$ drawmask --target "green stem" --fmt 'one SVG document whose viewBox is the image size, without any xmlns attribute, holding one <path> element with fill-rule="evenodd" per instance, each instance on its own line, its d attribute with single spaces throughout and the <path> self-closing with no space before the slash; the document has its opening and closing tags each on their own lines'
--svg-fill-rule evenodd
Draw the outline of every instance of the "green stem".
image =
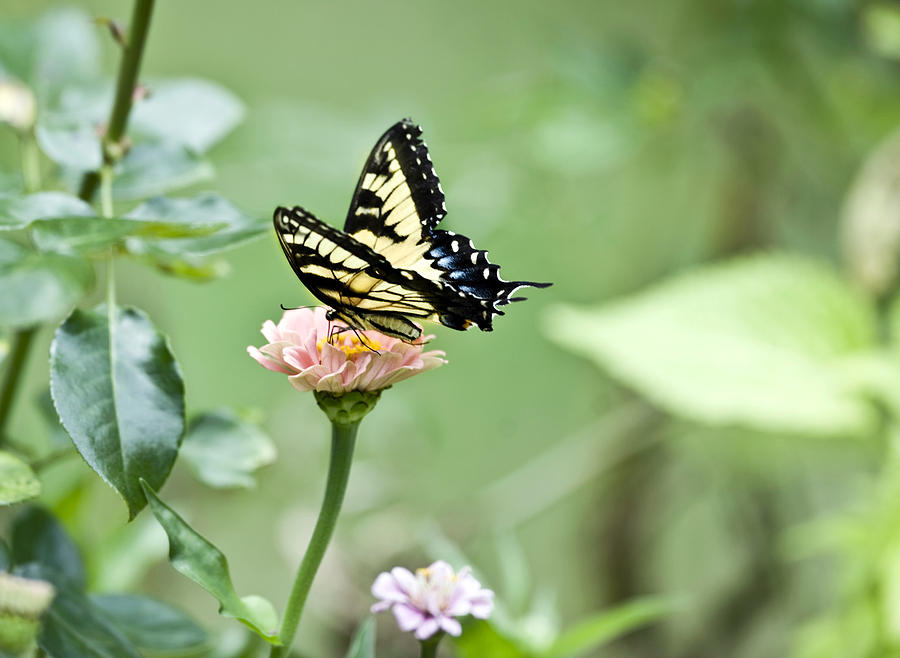
<svg viewBox="0 0 900 658">
<path fill-rule="evenodd" d="M 348 424 L 333 423 L 331 455 L 325 493 L 318 519 L 295 579 L 279 634 L 283 646 L 272 647 L 271 658 L 282 658 L 288 655 L 300 621 L 301 614 L 314 578 L 333 534 L 348 482 L 359 421 Z"/>
<path fill-rule="evenodd" d="M 103 165 L 100 170 L 101 213 L 103 217 L 109 218 L 113 217 L 113 206 L 112 187 L 113 171 L 111 165 Z"/>
<path fill-rule="evenodd" d="M 0 444 L 4 443 L 4 431 L 15 397 L 19 378 L 22 373 L 28 350 L 36 331 L 35 327 L 21 330 L 15 333 L 7 366 L 0 390 Z"/>
<path fill-rule="evenodd" d="M 119 70 L 114 102 L 103 141 L 103 157 L 105 166 L 112 165 L 120 154 L 121 148 L 121 141 L 124 135 L 133 101 L 133 93 L 136 85 L 155 0 L 135 0 L 128 36 Z M 100 182 L 100 173 L 96 171 L 84 175 L 78 196 L 87 202 L 91 201 Z"/>
<path fill-rule="evenodd" d="M 41 184 L 40 159 L 37 143 L 33 131 L 30 131 L 21 135 L 21 164 L 25 191 L 29 194 L 39 191 Z"/>
<path fill-rule="evenodd" d="M 434 636 L 437 637 L 421 642 L 421 658 L 436 658 L 437 654 L 437 647 L 441 636 Z"/>
</svg>

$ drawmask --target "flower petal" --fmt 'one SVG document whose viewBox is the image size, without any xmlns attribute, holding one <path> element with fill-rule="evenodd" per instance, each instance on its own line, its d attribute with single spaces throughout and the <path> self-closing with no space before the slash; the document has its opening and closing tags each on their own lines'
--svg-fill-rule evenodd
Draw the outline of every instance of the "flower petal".
<svg viewBox="0 0 900 658">
<path fill-rule="evenodd" d="M 404 632 L 416 629 L 421 629 L 422 625 L 425 621 L 425 615 L 419 610 L 408 604 L 403 603 L 394 605 L 393 612 L 399 628 Z"/>
<path fill-rule="evenodd" d="M 439 629 L 439 622 L 433 618 L 426 618 L 419 626 L 415 633 L 415 637 L 420 640 L 424 640 L 427 639 L 436 633 Z"/>
<path fill-rule="evenodd" d="M 386 572 L 382 572 L 376 579 L 372 586 L 371 591 L 374 596 L 389 602 L 404 602 L 408 600 L 408 595 L 394 576 Z"/>
</svg>

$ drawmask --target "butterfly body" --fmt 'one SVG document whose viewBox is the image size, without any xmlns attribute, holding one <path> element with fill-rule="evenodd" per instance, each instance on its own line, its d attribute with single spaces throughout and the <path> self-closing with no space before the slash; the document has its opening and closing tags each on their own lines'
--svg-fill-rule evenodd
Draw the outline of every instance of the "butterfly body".
<svg viewBox="0 0 900 658">
<path fill-rule="evenodd" d="M 418 126 L 405 119 L 391 127 L 380 139 L 367 160 L 355 192 L 343 231 L 333 228 L 300 207 L 275 209 L 274 224 L 284 253 L 299 279 L 317 298 L 331 308 L 330 316 L 357 330 L 371 329 L 413 343 L 422 331 L 410 318 L 433 320 L 460 331 L 474 325 L 490 332 L 494 315 L 504 314 L 497 307 L 522 299 L 511 295 L 522 286 L 546 287 L 551 284 L 522 281 L 506 281 L 499 277 L 499 266 L 489 262 L 485 251 L 478 250 L 466 236 L 434 228 L 446 213 L 445 199 Z"/>
</svg>

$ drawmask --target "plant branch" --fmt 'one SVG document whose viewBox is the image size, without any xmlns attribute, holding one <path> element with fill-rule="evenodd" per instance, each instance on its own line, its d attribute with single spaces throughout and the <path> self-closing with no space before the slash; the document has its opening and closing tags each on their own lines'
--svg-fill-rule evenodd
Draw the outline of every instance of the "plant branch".
<svg viewBox="0 0 900 658">
<path fill-rule="evenodd" d="M 325 493 L 321 509 L 311 538 L 303 558 L 293 585 L 279 635 L 283 644 L 272 648 L 271 658 L 282 658 L 288 655 L 299 625 L 301 614 L 314 578 L 333 534 L 343 501 L 348 481 L 359 422 L 347 424 L 333 423 L 331 455 Z"/>
<path fill-rule="evenodd" d="M 18 386 L 18 381 L 23 370 L 29 347 L 36 332 L 36 328 L 32 327 L 15 332 L 8 362 L 0 390 L 0 444 L 5 442 L 4 432 L 13 404 Z"/>
<path fill-rule="evenodd" d="M 136 85 L 155 0 L 135 0 L 128 38 L 124 49 L 118 75 L 114 102 L 103 140 L 103 161 L 105 166 L 112 166 L 121 155 L 121 141 L 125 133 L 129 116 L 133 103 L 133 92 Z M 79 197 L 87 202 L 91 201 L 100 183 L 100 171 L 86 173 L 80 186 Z"/>
</svg>

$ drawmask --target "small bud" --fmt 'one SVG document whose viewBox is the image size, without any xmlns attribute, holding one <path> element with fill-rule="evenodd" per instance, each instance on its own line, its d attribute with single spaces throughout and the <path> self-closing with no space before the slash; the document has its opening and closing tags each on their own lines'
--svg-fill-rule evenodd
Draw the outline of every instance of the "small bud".
<svg viewBox="0 0 900 658">
<path fill-rule="evenodd" d="M 18 82 L 10 80 L 2 80 L 0 84 L 0 122 L 8 123 L 18 130 L 24 132 L 29 131 L 34 125 L 36 113 L 36 105 L 34 95 L 28 87 Z"/>
<path fill-rule="evenodd" d="M 55 590 L 51 584 L 41 580 L 21 578 L 0 571 L 0 651 L 6 652 L 21 653 L 33 646 L 40 627 L 40 617 L 49 607 L 55 595 Z"/>
<path fill-rule="evenodd" d="M 124 29 L 120 23 L 113 19 L 105 17 L 99 17 L 94 21 L 99 25 L 107 27 L 112 37 L 121 47 L 125 48 L 127 44 L 125 38 Z"/>
</svg>

